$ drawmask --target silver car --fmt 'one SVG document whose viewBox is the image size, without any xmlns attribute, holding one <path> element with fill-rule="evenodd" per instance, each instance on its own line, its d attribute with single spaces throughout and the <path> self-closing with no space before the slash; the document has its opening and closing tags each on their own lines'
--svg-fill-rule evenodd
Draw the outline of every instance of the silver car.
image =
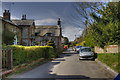
<svg viewBox="0 0 120 80">
<path fill-rule="evenodd" d="M 80 51 L 79 52 L 79 57 L 80 61 L 82 59 L 90 59 L 94 60 L 95 58 L 94 59 L 94 54 L 89 47 L 81 47 Z"/>
</svg>

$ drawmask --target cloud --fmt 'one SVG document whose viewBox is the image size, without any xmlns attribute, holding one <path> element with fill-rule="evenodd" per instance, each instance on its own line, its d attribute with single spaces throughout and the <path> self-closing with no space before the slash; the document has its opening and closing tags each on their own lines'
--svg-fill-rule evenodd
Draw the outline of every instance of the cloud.
<svg viewBox="0 0 120 80">
<path fill-rule="evenodd" d="M 82 34 L 83 28 L 81 28 L 73 26 L 68 25 L 64 27 L 63 30 L 63 35 L 64 37 L 68 37 L 69 39 L 69 41 L 74 41 L 75 38 L 75 34 L 77 38 L 78 37 Z"/>
<path fill-rule="evenodd" d="M 38 25 L 43 25 L 50 24 L 48 25 L 52 24 L 56 24 L 57 20 L 56 19 L 48 18 L 48 19 L 36 20 L 35 19 L 35 24 Z"/>
<path fill-rule="evenodd" d="M 12 15 L 11 18 L 12 19 L 21 19 L 17 17 Z"/>
</svg>

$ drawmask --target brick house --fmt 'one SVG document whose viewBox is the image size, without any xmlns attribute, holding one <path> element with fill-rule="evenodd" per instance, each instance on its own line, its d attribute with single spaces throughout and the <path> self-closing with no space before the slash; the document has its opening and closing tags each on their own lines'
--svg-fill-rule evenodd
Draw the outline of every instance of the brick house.
<svg viewBox="0 0 120 80">
<path fill-rule="evenodd" d="M 6 27 L 7 28 L 16 35 L 14 37 L 14 43 L 13 41 L 14 45 L 21 44 L 19 42 L 21 37 L 20 32 L 20 31 L 19 27 L 12 22 L 10 18 L 10 14 L 9 10 L 5 10 L 3 14 L 3 17 L 0 17 L 0 22 L 3 22 L 1 23 L 2 25 L 2 33 Z"/>
<path fill-rule="evenodd" d="M 19 26 L 19 27 L 21 31 L 21 38 L 20 45 L 29 46 L 34 45 L 35 37 L 35 23 L 33 19 L 26 19 L 26 15 L 22 15 L 22 19 L 20 20 L 12 20 L 12 22 L 18 26 Z"/>
<path fill-rule="evenodd" d="M 35 23 L 33 19 L 26 19 L 26 15 L 22 15 L 22 19 L 20 20 L 11 20 L 10 17 L 10 13 L 8 9 L 8 11 L 5 10 L 4 14 L 3 12 L 3 19 L 13 26 L 15 27 L 13 28 L 9 27 L 10 30 L 13 30 L 18 33 L 18 35 L 14 37 L 17 39 L 15 39 L 16 41 L 19 45 L 30 46 L 34 45 L 35 42 L 39 42 L 40 44 L 40 46 L 42 46 L 46 45 L 49 40 L 52 39 L 53 39 L 57 49 L 58 48 L 61 46 L 62 40 L 62 33 L 61 26 L 61 22 L 60 18 L 58 19 L 57 24 L 58 25 L 41 25 L 35 26 Z M 19 36 L 19 39 L 16 38 Z"/>
<path fill-rule="evenodd" d="M 56 46 L 56 48 L 59 48 L 61 44 L 62 34 L 61 28 L 61 24 L 60 17 L 57 22 L 57 25 L 40 25 L 36 26 L 35 33 L 35 38 L 36 42 L 39 42 L 39 45 L 42 46 L 46 45 L 49 40 L 52 39 L 54 42 Z"/>
</svg>

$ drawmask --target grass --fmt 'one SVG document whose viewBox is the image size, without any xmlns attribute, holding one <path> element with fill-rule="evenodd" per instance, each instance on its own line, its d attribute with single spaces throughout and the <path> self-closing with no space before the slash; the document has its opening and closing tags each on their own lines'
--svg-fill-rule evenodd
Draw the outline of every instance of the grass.
<svg viewBox="0 0 120 80">
<path fill-rule="evenodd" d="M 108 66 L 110 67 L 117 72 L 120 73 L 120 53 L 100 53 L 102 54 L 98 54 L 98 60 L 99 60 L 104 63 Z"/>
</svg>

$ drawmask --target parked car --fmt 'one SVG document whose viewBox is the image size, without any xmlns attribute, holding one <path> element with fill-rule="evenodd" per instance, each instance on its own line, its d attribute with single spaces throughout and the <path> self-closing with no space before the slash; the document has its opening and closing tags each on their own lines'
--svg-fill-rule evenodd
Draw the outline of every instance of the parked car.
<svg viewBox="0 0 120 80">
<path fill-rule="evenodd" d="M 66 46 L 64 46 L 64 48 L 66 51 L 68 47 Z"/>
<path fill-rule="evenodd" d="M 76 47 L 74 45 L 73 50 L 76 51 Z"/>
<path fill-rule="evenodd" d="M 76 46 L 76 52 L 79 53 L 80 49 L 82 46 Z"/>
<path fill-rule="evenodd" d="M 79 52 L 79 59 L 90 59 L 94 60 L 95 58 L 94 59 L 94 54 L 89 47 L 82 47 Z"/>
</svg>

